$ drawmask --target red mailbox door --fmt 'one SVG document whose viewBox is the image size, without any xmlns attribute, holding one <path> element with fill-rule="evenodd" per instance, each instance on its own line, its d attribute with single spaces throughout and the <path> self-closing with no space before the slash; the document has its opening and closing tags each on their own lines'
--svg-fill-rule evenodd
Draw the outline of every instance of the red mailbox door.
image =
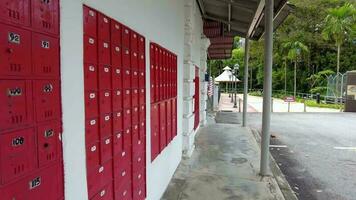
<svg viewBox="0 0 356 200">
<path fill-rule="evenodd" d="M 113 131 L 114 133 L 119 132 L 123 130 L 123 115 L 122 111 L 117 111 L 119 112 L 115 112 L 113 115 Z"/>
<path fill-rule="evenodd" d="M 86 145 L 86 154 L 87 168 L 87 172 L 93 171 L 95 169 L 99 166 L 100 155 L 100 151 L 99 146 L 100 142 L 95 142 L 95 143 L 88 145 Z"/>
<path fill-rule="evenodd" d="M 0 162 L 0 166 L 1 168 L 0 173 L 1 183 L 6 183 L 27 173 L 35 169 L 37 161 L 36 150 L 35 144 L 36 144 L 35 138 L 35 134 L 33 129 L 28 129 L 19 131 L 12 132 L 0 135 L 0 155 L 1 153 Z"/>
<path fill-rule="evenodd" d="M 96 92 L 85 92 L 85 114 L 86 118 L 93 118 L 98 117 L 99 109 L 99 102 L 98 93 Z"/>
<path fill-rule="evenodd" d="M 59 77 L 59 43 L 57 38 L 53 38 L 42 34 L 33 33 L 32 38 L 32 63 L 34 74 L 38 76 L 51 77 Z"/>
<path fill-rule="evenodd" d="M 21 25 L 28 26 L 30 22 L 30 1 L 28 0 L 16 0 L 18 1 L 10 0 L 3 0 L 1 1 L 0 2 L 0 19 L 3 20 L 7 21 L 11 23 L 19 24 Z"/>
<path fill-rule="evenodd" d="M 89 120 L 86 120 L 85 129 L 85 135 L 86 145 L 89 145 L 94 143 L 98 141 L 99 141 L 99 122 L 97 118 Z"/>
<path fill-rule="evenodd" d="M 58 160 L 60 159 L 60 155 L 59 148 L 61 142 L 60 139 L 60 125 L 57 123 L 50 123 L 48 124 L 39 126 L 37 132 L 38 157 L 39 162 L 39 166 L 41 167 Z"/>
<path fill-rule="evenodd" d="M 0 130 L 4 130 L 21 126 L 28 125 L 33 121 L 33 113 L 32 104 L 33 106 L 32 97 L 32 87 L 30 81 L 10 80 L 0 80 L 0 102 L 2 102 L 0 105 Z"/>
<path fill-rule="evenodd" d="M 123 30 L 122 35 L 122 45 L 127 48 L 129 49 L 130 47 L 130 31 L 131 33 L 130 29 L 124 26 L 123 25 L 122 32 Z"/>
<path fill-rule="evenodd" d="M 111 48 L 111 52 L 112 56 L 111 57 L 111 61 L 113 66 L 118 68 L 122 68 L 122 51 L 121 47 L 115 44 L 112 44 Z"/>
<path fill-rule="evenodd" d="M 114 67 L 112 71 L 112 89 L 122 89 L 122 80 L 123 82 L 122 77 L 123 79 L 122 70 L 120 68 Z"/>
<path fill-rule="evenodd" d="M 38 122 L 39 122 L 56 119 L 60 119 L 60 89 L 59 82 L 56 80 L 41 80 L 37 81 L 34 81 L 34 94 L 35 106 L 36 118 Z"/>
<path fill-rule="evenodd" d="M 84 6 L 83 11 L 84 15 L 83 19 L 84 27 L 84 34 L 90 36 L 94 37 L 95 39 L 97 36 L 97 12 L 94 10 L 86 6 Z"/>
<path fill-rule="evenodd" d="M 122 30 L 122 25 L 118 22 L 114 20 L 111 20 L 111 42 L 116 45 L 121 46 L 122 42 L 121 40 Z"/>
<path fill-rule="evenodd" d="M 102 139 L 100 145 L 100 162 L 103 163 L 107 162 L 108 161 L 112 158 L 112 153 L 113 145 L 112 138 L 110 135 L 109 137 Z"/>
<path fill-rule="evenodd" d="M 39 31 L 54 34 L 58 34 L 59 26 L 59 5 L 58 0 L 45 1 L 41 0 L 32 0 L 32 26 Z"/>
<path fill-rule="evenodd" d="M 110 19 L 106 16 L 100 13 L 99 12 L 98 19 L 98 39 L 101 40 L 108 42 L 111 40 L 110 35 L 111 26 L 110 25 Z"/>
<path fill-rule="evenodd" d="M 158 104 L 151 104 L 151 158 L 152 162 L 158 155 L 160 150 L 159 148 L 160 146 L 159 139 L 159 109 Z"/>
<path fill-rule="evenodd" d="M 85 63 L 84 66 L 84 87 L 85 91 L 97 91 L 98 89 L 98 69 L 97 65 Z"/>
<path fill-rule="evenodd" d="M 112 102 L 111 91 L 109 90 L 99 91 L 99 108 L 100 114 L 103 114 L 110 113 L 112 108 Z"/>
<path fill-rule="evenodd" d="M 121 90 L 114 90 L 112 96 L 113 94 L 113 98 L 112 103 L 113 103 L 112 108 L 113 111 L 117 111 L 122 110 L 123 106 L 123 99 L 122 95 L 123 97 Z"/>
<path fill-rule="evenodd" d="M 84 39 L 84 61 L 90 63 L 97 63 L 98 49 L 97 51 L 98 44 L 98 40 L 95 38 L 90 36 L 86 36 L 85 34 Z"/>
<path fill-rule="evenodd" d="M 195 115 L 194 128 L 196 130 L 198 128 L 200 119 L 200 114 L 199 107 L 200 101 L 199 99 L 200 95 L 199 93 L 200 89 L 199 84 L 200 86 L 199 73 L 199 69 L 200 68 L 196 67 L 195 72 L 195 76 L 196 76 L 194 80 L 195 86 L 195 94 L 193 98 L 194 98 L 194 103 L 195 108 L 194 115 Z"/>
<path fill-rule="evenodd" d="M 14 27 L 0 24 L 0 49 L 1 53 L 0 58 L 0 75 L 22 76 L 26 76 L 31 74 L 31 54 L 29 53 L 31 50 L 31 33 L 23 29 L 19 29 Z"/>
</svg>

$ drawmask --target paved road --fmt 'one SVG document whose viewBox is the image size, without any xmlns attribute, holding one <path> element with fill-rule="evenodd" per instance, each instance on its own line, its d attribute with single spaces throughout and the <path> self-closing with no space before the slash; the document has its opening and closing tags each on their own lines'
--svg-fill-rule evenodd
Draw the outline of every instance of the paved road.
<svg viewBox="0 0 356 200">
<path fill-rule="evenodd" d="M 356 113 L 274 113 L 272 116 L 272 123 L 271 132 L 277 138 L 271 139 L 271 144 L 282 146 L 271 148 L 271 152 L 288 180 L 292 188 L 297 194 L 300 200 L 356 200 Z M 249 122 L 252 127 L 260 128 L 261 117 L 261 113 L 249 113 Z M 346 151 L 344 147 L 355 147 Z"/>
</svg>

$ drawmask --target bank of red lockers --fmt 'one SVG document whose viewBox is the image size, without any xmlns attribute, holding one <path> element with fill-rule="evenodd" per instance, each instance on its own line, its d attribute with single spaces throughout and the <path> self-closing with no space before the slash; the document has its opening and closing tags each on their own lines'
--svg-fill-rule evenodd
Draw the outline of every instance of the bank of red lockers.
<svg viewBox="0 0 356 200">
<path fill-rule="evenodd" d="M 177 134 L 177 56 L 168 50 L 155 43 L 150 43 L 150 88 L 151 98 L 150 96 L 151 104 L 151 157 L 153 161 L 167 146 L 174 138 Z"/>
<path fill-rule="evenodd" d="M 47 200 L 64 199 L 63 178 L 61 129 L 60 72 L 59 31 L 59 0 L 46 1 L 32 0 L 0 0 L 0 91 L 0 189 L 1 199 L 42 199 L 45 194 Z"/>
<path fill-rule="evenodd" d="M 139 200 L 146 198 L 146 115 L 145 98 L 146 94 L 145 87 L 145 40 L 143 36 L 112 18 L 94 9 L 84 6 L 84 23 L 84 82 L 85 94 L 86 138 L 87 182 L 89 199 L 116 200 L 130 199 Z"/>
</svg>

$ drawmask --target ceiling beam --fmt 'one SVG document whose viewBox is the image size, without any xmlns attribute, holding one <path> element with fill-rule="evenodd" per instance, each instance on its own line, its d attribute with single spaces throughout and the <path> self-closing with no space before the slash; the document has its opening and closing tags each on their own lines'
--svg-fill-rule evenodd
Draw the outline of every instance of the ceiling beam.
<svg viewBox="0 0 356 200">
<path fill-rule="evenodd" d="M 205 8 L 203 2 L 203 0 L 197 0 L 197 2 L 198 4 L 202 15 L 204 16 L 206 12 L 205 13 Z"/>
<path fill-rule="evenodd" d="M 224 24 L 228 25 L 230 24 L 231 26 L 240 27 L 244 29 L 248 27 L 249 26 L 245 23 L 240 22 L 232 21 L 229 23 L 228 21 L 221 19 L 217 17 L 213 17 L 208 15 L 204 15 L 206 16 L 202 16 L 206 19 L 208 19 L 220 22 Z M 235 29 L 236 31 L 236 28 Z"/>
<path fill-rule="evenodd" d="M 231 30 L 231 22 L 232 10 L 231 3 L 229 3 L 228 6 L 228 32 L 232 31 Z"/>
<path fill-rule="evenodd" d="M 257 9 L 255 13 L 252 21 L 249 27 L 246 37 L 249 38 L 251 37 L 255 28 L 258 24 L 258 20 L 259 21 L 264 9 L 265 5 L 265 0 L 260 0 L 259 4 L 258 5 Z"/>
<path fill-rule="evenodd" d="M 233 1 L 227 0 L 215 0 L 215 1 L 227 4 L 229 4 L 229 3 L 233 6 L 239 7 L 240 8 L 246 11 L 250 12 L 254 10 L 257 4 L 255 5 L 248 5 L 245 0 L 231 0 Z"/>
</svg>

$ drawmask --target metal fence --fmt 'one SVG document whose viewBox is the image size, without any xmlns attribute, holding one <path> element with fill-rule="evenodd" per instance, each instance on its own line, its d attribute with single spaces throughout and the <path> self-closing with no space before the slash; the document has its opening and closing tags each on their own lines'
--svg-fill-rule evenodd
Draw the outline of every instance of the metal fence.
<svg viewBox="0 0 356 200">
<path fill-rule="evenodd" d="M 345 99 L 346 93 L 346 88 L 347 74 L 342 74 L 340 73 L 336 75 L 330 75 L 327 79 L 327 92 L 325 96 L 325 100 L 328 101 L 330 101 L 330 99 L 335 101 L 335 103 L 343 103 Z"/>
</svg>

